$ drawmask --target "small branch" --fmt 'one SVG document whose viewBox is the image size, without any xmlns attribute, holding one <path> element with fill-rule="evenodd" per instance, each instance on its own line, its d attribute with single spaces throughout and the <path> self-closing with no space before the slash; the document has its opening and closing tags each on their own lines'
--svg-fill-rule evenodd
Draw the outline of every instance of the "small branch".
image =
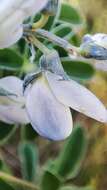
<svg viewBox="0 0 107 190">
<path fill-rule="evenodd" d="M 32 35 L 30 36 L 29 37 L 29 41 L 42 52 L 44 53 L 42 54 L 47 54 L 45 55 L 49 54 L 51 50 L 50 50 L 42 43 L 36 38 Z"/>
<path fill-rule="evenodd" d="M 25 188 L 31 190 L 38 190 L 38 188 L 34 185 L 33 184 L 28 182 L 24 180 L 19 179 L 15 177 L 9 175 L 2 172 L 0 172 L 0 179 L 1 179 L 9 183 L 10 184 L 22 187 L 23 188 Z"/>
<path fill-rule="evenodd" d="M 32 27 L 32 31 L 34 31 L 36 29 L 41 28 L 46 25 L 47 22 L 49 18 L 49 15 L 47 14 L 42 14 L 42 15 L 39 21 L 35 23 L 33 23 Z"/>
<path fill-rule="evenodd" d="M 77 54 L 78 54 L 78 50 L 79 48 L 72 45 L 66 40 L 59 37 L 54 34 L 53 34 L 50 32 L 42 29 L 38 29 L 34 31 L 36 32 L 34 33 L 38 36 L 36 37 L 40 37 L 48 40 L 49 41 L 50 41 L 63 48 L 69 53 L 74 55 Z"/>
</svg>

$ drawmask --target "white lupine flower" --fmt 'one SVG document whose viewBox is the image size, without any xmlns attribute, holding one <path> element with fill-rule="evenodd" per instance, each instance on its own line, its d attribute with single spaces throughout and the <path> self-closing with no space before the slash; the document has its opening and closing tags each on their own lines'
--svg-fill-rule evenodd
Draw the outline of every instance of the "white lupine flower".
<svg viewBox="0 0 107 190">
<path fill-rule="evenodd" d="M 29 121 L 26 113 L 25 106 L 25 101 L 23 96 L 22 89 L 23 81 L 16 77 L 10 76 L 9 77 L 5 77 L 1 79 L 0 80 L 0 88 L 4 88 L 3 89 L 10 92 L 10 95 L 4 96 L 0 94 L 0 120 L 7 123 L 12 124 L 16 123 L 19 124 L 27 124 Z"/>
<path fill-rule="evenodd" d="M 107 112 L 105 108 L 101 102 L 88 90 L 84 87 L 76 82 L 72 80 L 65 80 L 61 75 L 55 74 L 47 70 L 42 72 L 38 75 L 36 79 L 29 84 L 25 91 L 26 103 L 26 107 L 29 118 L 31 123 L 33 127 L 40 135 L 49 139 L 56 140 L 60 140 L 64 139 L 69 136 L 72 130 L 72 116 L 69 108 L 71 108 L 84 114 L 88 116 L 101 122 L 107 122 Z"/>
<path fill-rule="evenodd" d="M 85 35 L 84 40 L 91 40 L 96 44 L 105 48 L 107 48 L 107 34 L 101 33 L 96 33 L 98 34 L 90 35 L 89 34 Z"/>
<path fill-rule="evenodd" d="M 17 123 L 26 123 L 30 122 L 34 129 L 42 136 L 49 139 L 54 140 L 62 140 L 68 137 L 71 133 L 73 124 L 72 119 L 72 115 L 70 109 L 71 108 L 84 114 L 92 118 L 105 123 L 107 122 L 107 112 L 105 108 L 101 102 L 91 92 L 81 85 L 67 77 L 61 66 L 59 57 L 57 57 L 57 54 L 51 54 L 40 62 L 41 63 L 40 72 L 33 74 L 29 75 L 25 78 L 24 82 L 16 77 L 7 77 L 0 79 L 0 88 L 8 92 L 6 96 L 3 96 L 3 93 L 6 94 L 1 89 L 0 93 L 0 120 L 10 124 Z M 22 84 L 24 88 L 24 98 L 22 91 Z"/>
<path fill-rule="evenodd" d="M 0 97 L 0 120 L 10 124 L 17 123 L 24 123 L 26 124 L 30 122 L 34 129 L 42 136 L 49 139 L 56 140 L 62 140 L 68 137 L 71 133 L 73 124 L 72 119 L 72 115 L 70 109 L 71 108 L 84 114 L 101 122 L 107 122 L 107 112 L 105 108 L 99 100 L 87 89 L 76 82 L 72 80 L 68 80 L 64 79 L 61 75 L 53 73 L 48 70 L 44 70 L 46 71 L 42 71 L 30 80 L 24 92 L 25 98 L 23 96 L 22 91 L 22 87 L 23 81 L 22 81 L 16 77 L 7 77 L 0 79 L 0 88 L 7 90 L 10 94 L 3 96 L 1 92 Z"/>
<path fill-rule="evenodd" d="M 107 35 L 102 33 L 98 33 L 94 35 L 92 35 L 86 34 L 83 38 L 82 43 L 80 47 L 80 54 L 85 57 L 88 58 L 93 58 L 99 60 L 107 60 Z"/>
<path fill-rule="evenodd" d="M 48 0 L 1 0 L 0 3 L 0 48 L 3 48 L 8 47 L 16 42 L 22 37 L 23 33 L 23 26 L 22 24 L 24 20 L 28 18 L 28 17 L 33 15 L 37 13 L 47 4 Z"/>
</svg>

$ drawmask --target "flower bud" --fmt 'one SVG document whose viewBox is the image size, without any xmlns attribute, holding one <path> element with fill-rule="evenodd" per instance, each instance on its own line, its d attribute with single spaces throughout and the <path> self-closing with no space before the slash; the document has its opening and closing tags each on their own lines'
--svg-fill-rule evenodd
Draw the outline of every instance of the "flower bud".
<svg viewBox="0 0 107 190">
<path fill-rule="evenodd" d="M 46 6 L 43 10 L 42 12 L 46 14 L 52 15 L 56 15 L 58 7 L 59 0 L 49 0 Z"/>
<path fill-rule="evenodd" d="M 93 35 L 85 35 L 83 38 L 82 45 L 81 43 L 80 50 L 80 54 L 84 57 L 89 58 L 93 58 L 99 60 L 107 60 L 107 35 L 105 34 L 94 34 L 96 35 L 91 36 Z"/>
</svg>

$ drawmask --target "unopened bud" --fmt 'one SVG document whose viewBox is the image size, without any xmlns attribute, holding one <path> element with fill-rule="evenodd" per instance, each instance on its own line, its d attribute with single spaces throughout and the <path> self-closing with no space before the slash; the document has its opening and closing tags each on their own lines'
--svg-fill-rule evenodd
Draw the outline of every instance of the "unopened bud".
<svg viewBox="0 0 107 190">
<path fill-rule="evenodd" d="M 44 8 L 42 12 L 45 14 L 54 15 L 56 15 L 58 9 L 59 1 L 60 0 L 49 0 L 45 8 Z"/>
<path fill-rule="evenodd" d="M 80 47 L 80 54 L 84 57 L 89 58 L 93 58 L 99 60 L 107 60 L 107 35 L 105 34 L 96 34 L 92 36 L 93 35 L 88 35 L 88 34 L 84 36 L 82 42 L 82 43 Z"/>
</svg>

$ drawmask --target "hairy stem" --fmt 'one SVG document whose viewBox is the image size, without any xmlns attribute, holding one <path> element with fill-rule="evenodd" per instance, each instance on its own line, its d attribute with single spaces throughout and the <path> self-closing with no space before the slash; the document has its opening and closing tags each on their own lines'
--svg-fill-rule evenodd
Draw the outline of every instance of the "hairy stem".
<svg viewBox="0 0 107 190">
<path fill-rule="evenodd" d="M 28 189 L 31 190 L 38 190 L 38 189 L 35 185 L 24 180 L 19 179 L 15 177 L 9 175 L 2 172 L 0 172 L 0 179 L 4 180 L 5 181 L 10 184 L 17 186 L 19 186 L 21 188 L 26 188 L 26 190 Z"/>
<path fill-rule="evenodd" d="M 44 54 L 46 54 L 46 55 L 50 53 L 51 50 L 50 50 L 42 43 L 36 38 L 32 35 L 32 36 L 29 37 L 30 42 L 36 47 Z"/>
<path fill-rule="evenodd" d="M 36 31 L 35 29 L 35 34 L 39 37 L 46 39 L 54 43 L 63 48 L 68 52 L 74 55 L 77 54 L 78 54 L 78 50 L 79 48 L 74 46 L 71 44 L 66 40 L 59 37 L 54 34 L 53 34 L 50 32 L 43 29 L 37 29 Z"/>
<path fill-rule="evenodd" d="M 34 31 L 36 29 L 43 28 L 41 27 L 45 26 L 49 18 L 49 15 L 47 14 L 42 14 L 42 15 L 39 21 L 35 23 L 33 23 L 32 27 L 32 31 Z"/>
</svg>

